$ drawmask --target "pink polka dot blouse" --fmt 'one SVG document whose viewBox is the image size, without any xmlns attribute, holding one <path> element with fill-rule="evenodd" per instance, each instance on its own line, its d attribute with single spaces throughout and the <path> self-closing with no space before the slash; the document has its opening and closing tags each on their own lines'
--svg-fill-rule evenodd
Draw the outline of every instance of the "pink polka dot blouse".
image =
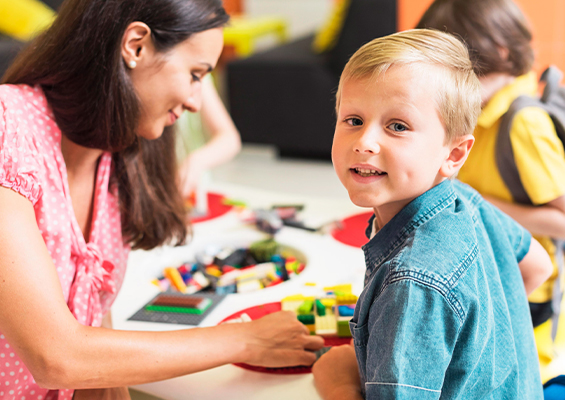
<svg viewBox="0 0 565 400">
<path fill-rule="evenodd" d="M 109 180 L 111 172 L 111 153 L 104 153 L 99 163 L 95 187 L 93 217 L 89 243 L 86 243 L 75 217 L 69 192 L 66 167 L 61 151 L 61 132 L 55 122 L 53 114 L 41 89 L 24 85 L 0 85 L 0 185 L 11 189 L 26 197 L 33 205 L 38 226 L 57 271 L 64 296 L 72 313 L 81 324 L 98 327 L 115 298 L 123 280 L 129 247 L 123 244 L 117 194 L 109 190 Z M 39 387 L 4 335 L 0 334 L 0 399 L 72 399 L 73 390 L 48 391 Z"/>
</svg>

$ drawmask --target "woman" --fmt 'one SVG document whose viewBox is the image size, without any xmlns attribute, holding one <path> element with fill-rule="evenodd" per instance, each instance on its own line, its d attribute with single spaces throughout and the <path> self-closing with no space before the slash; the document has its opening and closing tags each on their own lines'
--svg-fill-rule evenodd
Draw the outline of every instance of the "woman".
<svg viewBox="0 0 565 400">
<path fill-rule="evenodd" d="M 53 26 L 30 45 L 7 72 L 0 87 L 0 302 L 0 359 L 0 372 L 4 382 L 0 388 L 1 398 L 48 398 L 71 399 L 75 388 L 115 388 L 170 378 L 233 362 L 275 366 L 312 363 L 316 356 L 307 350 L 321 348 L 322 339 L 308 336 L 308 332 L 290 313 L 275 314 L 253 322 L 171 332 L 129 332 L 100 328 L 122 282 L 129 248 L 148 250 L 165 243 L 182 244 L 188 236 L 184 205 L 177 186 L 173 135 L 169 128 L 184 110 L 197 111 L 200 106 L 200 81 L 213 69 L 222 48 L 222 27 L 228 20 L 219 0 L 67 0 Z M 75 399 L 89 395 L 101 397 L 103 392 L 76 392 Z M 125 394 L 124 389 L 109 391 Z"/>
</svg>

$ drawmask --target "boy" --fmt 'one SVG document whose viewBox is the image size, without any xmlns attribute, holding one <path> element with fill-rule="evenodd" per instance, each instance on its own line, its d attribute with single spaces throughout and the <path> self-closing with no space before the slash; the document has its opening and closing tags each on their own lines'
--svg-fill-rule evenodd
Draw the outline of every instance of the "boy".
<svg viewBox="0 0 565 400">
<path fill-rule="evenodd" d="M 550 255 L 554 265 L 552 277 L 528 296 L 543 382 L 558 373 L 551 364 L 555 355 L 552 334 L 557 334 L 557 321 L 558 309 L 554 309 L 554 301 L 559 303 L 560 290 L 554 290 L 558 277 L 558 264 L 564 259 L 558 260 L 558 248 L 552 238 L 565 238 L 565 161 L 563 145 L 559 139 L 549 115 L 539 107 L 522 108 L 513 118 L 509 134 L 509 139 L 518 174 L 513 180 L 503 179 L 504 173 L 499 167 L 497 154 L 499 129 L 504 116 L 515 99 L 522 95 L 536 96 L 538 92 L 538 76 L 532 69 L 534 62 L 534 54 L 531 43 L 532 35 L 524 15 L 512 0 L 435 0 L 417 25 L 423 28 L 439 29 L 465 39 L 465 43 L 473 57 L 473 66 L 481 84 L 483 106 L 474 132 L 475 142 L 473 151 L 458 175 L 458 179 L 474 188 L 489 201 L 529 230 Z M 517 178 L 532 203 L 524 205 L 523 200 L 514 198 L 509 188 Z"/>
<path fill-rule="evenodd" d="M 419 399 L 542 399 L 542 390 L 525 288 L 530 291 L 550 274 L 551 263 L 547 254 L 526 230 L 486 202 L 471 188 L 452 180 L 465 161 L 474 142 L 472 134 L 480 109 L 480 87 L 465 46 L 451 35 L 431 30 L 413 30 L 376 39 L 361 48 L 344 68 L 337 95 L 337 122 L 332 151 L 333 166 L 354 204 L 375 209 L 369 228 L 371 240 L 364 247 L 367 268 L 365 284 L 350 325 L 355 345 L 337 347 L 322 357 L 314 366 L 315 383 L 323 398 Z"/>
</svg>

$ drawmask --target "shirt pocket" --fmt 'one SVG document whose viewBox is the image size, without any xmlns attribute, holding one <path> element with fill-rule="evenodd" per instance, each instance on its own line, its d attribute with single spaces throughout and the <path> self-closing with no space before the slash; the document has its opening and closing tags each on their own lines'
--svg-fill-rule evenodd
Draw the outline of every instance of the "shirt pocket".
<svg viewBox="0 0 565 400">
<path fill-rule="evenodd" d="M 350 329 L 354 341 L 354 345 L 358 361 L 364 365 L 366 361 L 367 353 L 367 345 L 369 337 L 368 324 L 366 323 L 359 325 L 353 321 L 349 321 Z"/>
</svg>

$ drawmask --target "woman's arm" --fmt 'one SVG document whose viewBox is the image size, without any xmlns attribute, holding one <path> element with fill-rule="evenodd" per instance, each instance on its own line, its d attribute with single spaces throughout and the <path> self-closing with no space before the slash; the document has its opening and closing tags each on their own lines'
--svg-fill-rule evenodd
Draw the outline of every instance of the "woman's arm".
<svg viewBox="0 0 565 400">
<path fill-rule="evenodd" d="M 562 196 L 544 205 L 538 206 L 530 206 L 512 203 L 491 197 L 485 196 L 488 201 L 510 216 L 534 235 L 548 236 L 560 239 L 565 239 L 565 196 Z"/>
<path fill-rule="evenodd" d="M 527 295 L 531 294 L 532 292 L 550 277 L 553 271 L 553 265 L 547 252 L 538 241 L 532 238 L 529 251 L 519 264 L 520 271 L 523 279 Z"/>
<path fill-rule="evenodd" d="M 81 326 L 71 314 L 63 297 L 56 270 L 37 226 L 33 207 L 27 199 L 9 189 L 0 187 L 0 305 L 0 330 L 29 369 L 40 386 L 48 388 L 102 388 L 132 385 L 170 378 L 234 362 L 244 362 L 269 366 L 311 364 L 315 358 L 314 354 L 303 349 L 319 349 L 323 344 L 321 338 L 309 336 L 306 328 L 290 313 L 277 313 L 249 323 L 220 325 L 216 327 L 164 332 L 131 332 Z"/>
<path fill-rule="evenodd" d="M 192 152 L 183 162 L 180 169 L 181 181 L 181 190 L 184 196 L 188 196 L 195 188 L 198 183 L 198 178 L 203 171 L 224 163 L 232 159 L 241 150 L 241 141 L 239 133 L 216 90 L 211 79 L 205 79 L 202 85 L 202 101 L 201 116 L 204 126 L 211 136 L 210 140 L 203 146 Z"/>
</svg>

